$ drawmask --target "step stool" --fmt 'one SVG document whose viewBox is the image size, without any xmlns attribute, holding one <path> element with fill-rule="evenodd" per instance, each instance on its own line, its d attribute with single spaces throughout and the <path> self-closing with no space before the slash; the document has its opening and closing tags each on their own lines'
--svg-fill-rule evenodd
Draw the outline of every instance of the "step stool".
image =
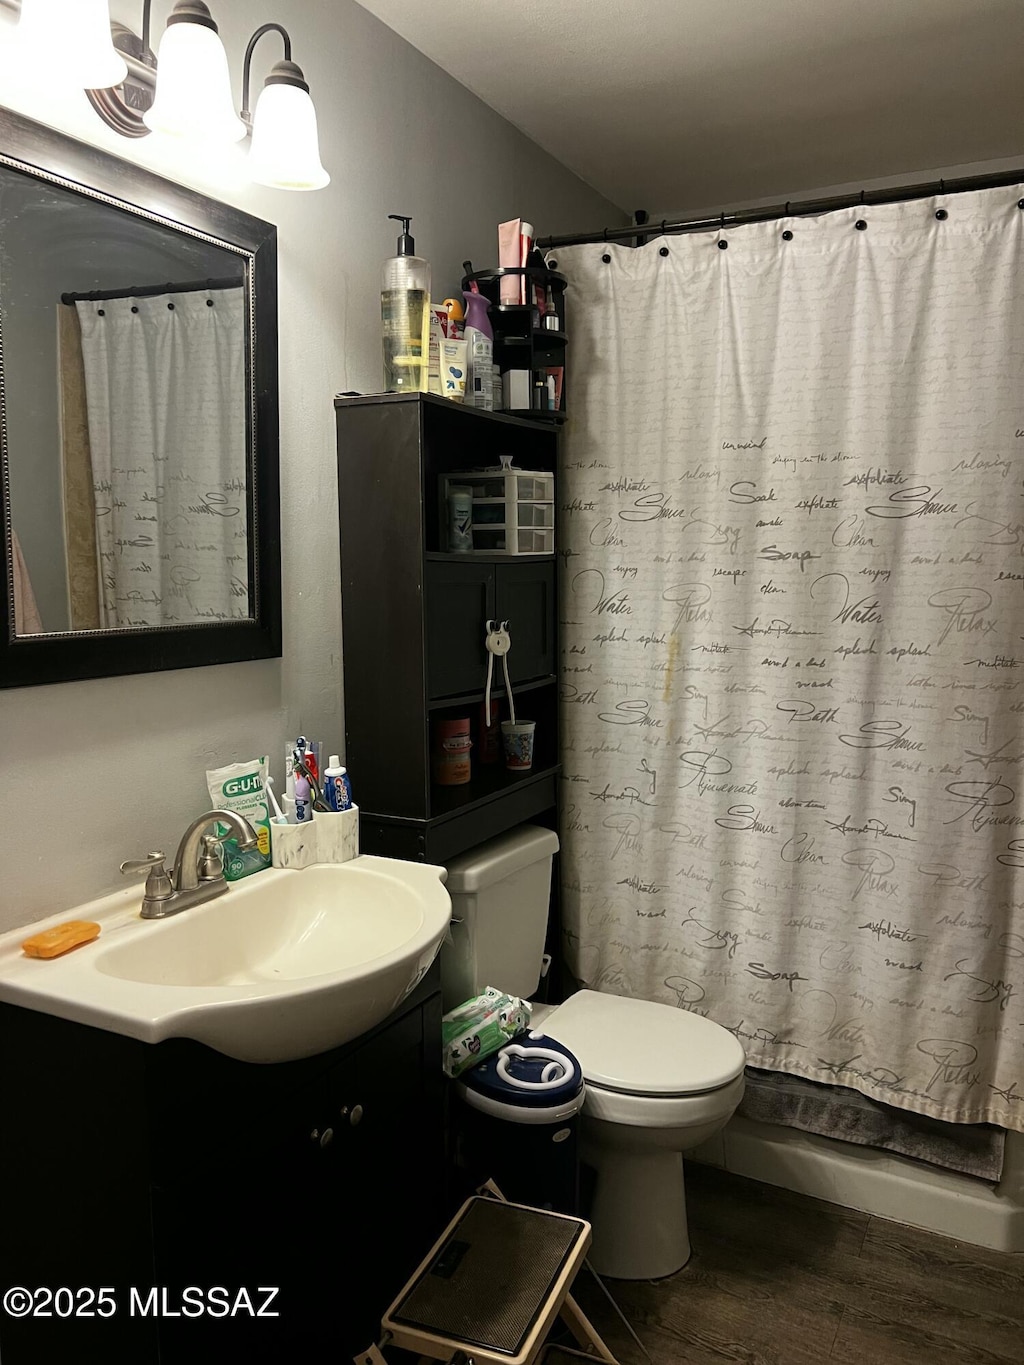
<svg viewBox="0 0 1024 1365">
<path fill-rule="evenodd" d="M 559 1316 L 588 1359 L 617 1365 L 615 1358 L 569 1293 L 591 1242 L 591 1226 L 586 1220 L 475 1195 L 467 1200 L 383 1317 L 381 1343 L 354 1357 L 355 1365 L 387 1365 L 380 1349 L 388 1345 L 419 1353 L 422 1361 L 461 1362 L 474 1365 L 532 1365 L 547 1358 L 551 1365 L 567 1357 L 562 1347 L 545 1348 L 545 1338 Z"/>
</svg>

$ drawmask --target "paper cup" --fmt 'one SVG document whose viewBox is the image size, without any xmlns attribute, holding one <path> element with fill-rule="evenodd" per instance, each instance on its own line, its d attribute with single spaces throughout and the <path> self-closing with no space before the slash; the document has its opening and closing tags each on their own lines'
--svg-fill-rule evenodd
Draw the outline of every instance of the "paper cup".
<svg viewBox="0 0 1024 1365">
<path fill-rule="evenodd" d="M 532 768 L 536 722 L 532 721 L 504 722 L 501 727 L 506 769 L 514 771 L 526 771 Z"/>
</svg>

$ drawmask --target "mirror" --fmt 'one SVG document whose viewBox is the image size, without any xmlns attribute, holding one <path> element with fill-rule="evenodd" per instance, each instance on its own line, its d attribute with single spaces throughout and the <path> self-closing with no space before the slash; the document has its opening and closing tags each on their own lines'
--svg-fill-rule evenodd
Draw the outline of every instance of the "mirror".
<svg viewBox="0 0 1024 1365">
<path fill-rule="evenodd" d="M 3 620 L 0 642 L 0 685 L 14 686 L 280 655 L 279 528 L 277 426 L 276 228 L 10 113 L 0 110 L 0 514 Z"/>
</svg>

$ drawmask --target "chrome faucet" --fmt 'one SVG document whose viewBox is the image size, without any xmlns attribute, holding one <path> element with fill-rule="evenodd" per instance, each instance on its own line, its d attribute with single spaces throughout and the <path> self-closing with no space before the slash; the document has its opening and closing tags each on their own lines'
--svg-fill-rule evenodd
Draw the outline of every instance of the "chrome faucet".
<svg viewBox="0 0 1024 1365">
<path fill-rule="evenodd" d="M 246 818 L 230 810 L 215 809 L 198 816 L 186 830 L 178 846 L 171 875 L 165 869 L 165 853 L 156 850 L 143 859 L 125 861 L 119 867 L 124 875 L 148 872 L 141 912 L 141 918 L 164 918 L 223 894 L 229 887 L 224 877 L 218 837 L 203 833 L 213 823 L 229 825 L 240 850 L 246 851 L 257 847 L 257 833 Z"/>
</svg>

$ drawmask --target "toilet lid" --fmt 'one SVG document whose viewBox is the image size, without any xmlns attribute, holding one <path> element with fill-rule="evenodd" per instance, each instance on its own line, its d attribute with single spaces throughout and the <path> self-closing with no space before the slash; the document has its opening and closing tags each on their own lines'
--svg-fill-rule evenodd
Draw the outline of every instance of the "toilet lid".
<svg viewBox="0 0 1024 1365">
<path fill-rule="evenodd" d="M 545 1031 L 566 1045 L 580 1061 L 586 1081 L 621 1092 L 652 1095 L 687 1095 L 722 1088 L 743 1072 L 746 1057 L 738 1040 L 722 1026 L 699 1015 L 665 1004 L 581 990 L 545 1018 Z"/>
</svg>

